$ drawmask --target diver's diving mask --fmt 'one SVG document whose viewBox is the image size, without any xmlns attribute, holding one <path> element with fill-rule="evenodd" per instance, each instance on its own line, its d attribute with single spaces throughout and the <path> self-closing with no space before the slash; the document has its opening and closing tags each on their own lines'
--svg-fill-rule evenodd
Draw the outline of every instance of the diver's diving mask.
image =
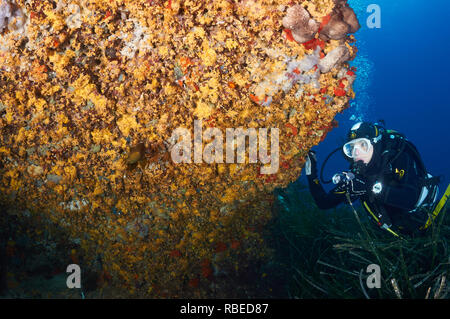
<svg viewBox="0 0 450 319">
<path fill-rule="evenodd" d="M 365 154 L 369 153 L 373 146 L 370 140 L 366 138 L 357 138 L 346 143 L 343 147 L 343 151 L 346 156 L 350 158 L 355 158 L 356 156 L 355 152 L 357 148 L 358 149 L 360 153 L 358 154 Z"/>
</svg>

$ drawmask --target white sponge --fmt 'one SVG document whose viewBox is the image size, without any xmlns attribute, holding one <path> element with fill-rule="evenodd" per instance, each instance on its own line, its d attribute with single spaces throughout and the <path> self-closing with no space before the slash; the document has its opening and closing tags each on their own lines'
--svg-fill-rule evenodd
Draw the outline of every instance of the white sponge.
<svg viewBox="0 0 450 319">
<path fill-rule="evenodd" d="M 7 24 L 7 19 L 11 17 L 12 15 L 11 5 L 9 2 L 9 0 L 0 0 L 0 31 L 1 33 Z"/>
</svg>

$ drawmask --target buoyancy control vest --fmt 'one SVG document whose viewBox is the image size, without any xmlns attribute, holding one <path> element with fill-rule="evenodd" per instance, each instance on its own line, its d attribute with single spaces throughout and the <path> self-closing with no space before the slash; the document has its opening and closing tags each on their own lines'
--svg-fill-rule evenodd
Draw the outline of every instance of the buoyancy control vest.
<svg viewBox="0 0 450 319">
<path fill-rule="evenodd" d="M 413 159 L 415 168 L 419 177 L 418 185 L 417 186 L 422 188 L 420 195 L 414 209 L 409 212 L 414 212 L 420 209 L 427 208 L 432 208 L 436 201 L 439 191 L 440 176 L 433 177 L 427 170 L 419 153 L 415 145 L 402 134 L 394 130 L 385 130 L 383 133 L 383 137 L 384 147 L 381 156 L 381 166 L 383 170 L 382 173 L 385 174 L 394 173 L 392 164 L 403 152 L 407 152 Z"/>
</svg>

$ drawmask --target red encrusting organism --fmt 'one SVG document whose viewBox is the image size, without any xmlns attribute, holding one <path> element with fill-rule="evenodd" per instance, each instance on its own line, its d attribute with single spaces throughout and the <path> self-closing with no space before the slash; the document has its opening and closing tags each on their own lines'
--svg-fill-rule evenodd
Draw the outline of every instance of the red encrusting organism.
<svg viewBox="0 0 450 319">
<path fill-rule="evenodd" d="M 335 88 L 334 90 L 334 94 L 337 96 L 342 97 L 346 95 L 346 91 L 343 89 L 339 88 Z"/>
<path fill-rule="evenodd" d="M 297 136 L 298 132 L 298 129 L 290 123 L 286 123 L 285 126 L 290 129 L 291 129 L 291 132 L 290 132 L 286 135 L 291 136 Z"/>
<path fill-rule="evenodd" d="M 324 27 L 328 24 L 331 19 L 331 14 L 329 14 L 325 16 L 322 19 L 322 21 L 319 28 L 318 33 L 320 33 Z"/>
<path fill-rule="evenodd" d="M 315 50 L 317 46 L 320 46 L 321 49 L 324 49 L 325 47 L 325 42 L 320 39 L 315 38 L 311 40 L 303 43 L 303 46 L 308 50 Z"/>
<path fill-rule="evenodd" d="M 228 248 L 226 244 L 222 242 L 218 242 L 216 245 L 215 250 L 217 253 L 225 251 Z"/>
<path fill-rule="evenodd" d="M 209 259 L 204 259 L 201 263 L 201 272 L 203 277 L 209 279 L 211 279 L 211 277 L 213 273 L 213 271 L 211 267 L 211 263 Z"/>
<path fill-rule="evenodd" d="M 173 250 L 170 252 L 170 256 L 173 257 L 181 257 L 181 252 L 178 250 Z"/>
<path fill-rule="evenodd" d="M 292 31 L 289 29 L 284 29 L 284 31 L 286 35 L 287 40 L 291 41 L 295 41 L 294 36 L 293 38 Z"/>
</svg>

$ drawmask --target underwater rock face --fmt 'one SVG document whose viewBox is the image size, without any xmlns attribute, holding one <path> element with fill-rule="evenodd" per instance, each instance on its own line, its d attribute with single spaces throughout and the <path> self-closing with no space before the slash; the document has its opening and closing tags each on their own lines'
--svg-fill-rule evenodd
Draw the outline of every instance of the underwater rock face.
<svg viewBox="0 0 450 319">
<path fill-rule="evenodd" d="M 322 73 L 326 73 L 330 72 L 331 69 L 337 65 L 341 64 L 345 61 L 349 60 L 350 58 L 350 53 L 348 49 L 345 45 L 341 45 L 334 49 L 325 56 L 318 64 L 319 68 Z"/>
<path fill-rule="evenodd" d="M 0 33 L 6 27 L 6 23 L 8 18 L 11 17 L 11 7 L 8 1 L 4 0 L 1 0 L 0 5 Z"/>
<path fill-rule="evenodd" d="M 309 13 L 303 6 L 299 5 L 295 5 L 287 9 L 287 15 L 283 18 L 282 22 L 284 27 L 292 30 L 292 34 L 295 40 L 300 43 L 306 42 L 314 38 L 314 34 L 319 30 L 319 24 L 313 19 L 312 19 Z"/>
<path fill-rule="evenodd" d="M 335 1 L 336 4 L 329 18 L 329 22 L 324 26 L 320 32 L 320 38 L 324 40 L 339 40 L 345 37 L 349 33 L 354 33 L 358 31 L 360 27 L 360 25 L 354 12 L 352 8 L 348 7 L 346 1 L 340 0 Z"/>
<path fill-rule="evenodd" d="M 0 199 L 5 205 L 16 206 L 61 227 L 78 240 L 88 259 L 100 257 L 114 284 L 125 284 L 130 291 L 142 290 L 151 296 L 202 296 L 216 274 L 233 272 L 244 251 L 246 260 L 262 258 L 270 254 L 263 244 L 260 230 L 271 217 L 272 189 L 284 187 L 298 178 L 308 150 L 321 141 L 332 128 L 335 114 L 343 111 L 355 94 L 351 88 L 355 75 L 346 63 L 357 54 L 353 36 L 341 33 L 338 40 L 332 39 L 325 23 L 335 10 L 333 0 L 310 0 L 306 1 L 272 0 L 213 1 L 181 0 L 124 1 L 120 0 L 76 1 L 0 0 L 0 25 L 4 27 L 0 35 Z M 202 120 L 203 128 L 217 128 L 225 133 L 225 128 L 279 128 L 279 171 L 269 175 L 261 174 L 261 163 L 219 163 L 176 163 L 171 159 L 172 131 L 182 126 L 193 132 L 194 120 Z M 339 1 L 339 11 L 350 33 L 354 21 L 344 5 L 346 1 Z M 318 36 L 326 33 L 331 40 L 323 40 Z"/>
<path fill-rule="evenodd" d="M 16 5 L 13 0 L 0 0 L 0 33 L 7 29 L 12 31 L 16 31 L 23 26 L 25 22 L 25 18 L 21 8 Z"/>
</svg>

